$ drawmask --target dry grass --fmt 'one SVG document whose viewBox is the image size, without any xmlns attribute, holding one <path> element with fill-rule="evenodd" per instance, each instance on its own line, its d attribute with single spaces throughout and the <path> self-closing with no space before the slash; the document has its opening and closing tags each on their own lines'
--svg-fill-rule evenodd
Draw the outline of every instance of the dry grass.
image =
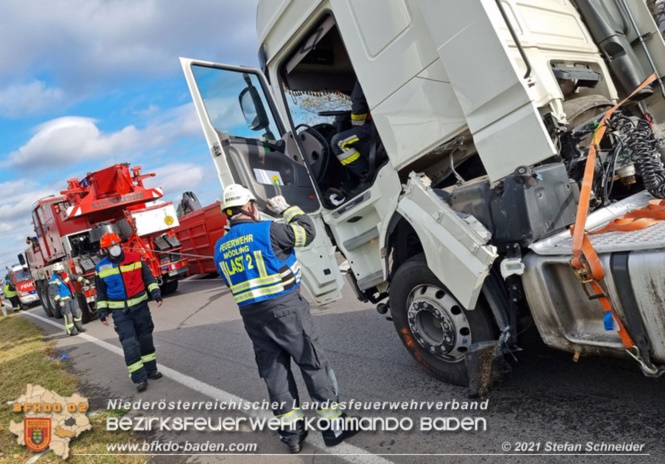
<svg viewBox="0 0 665 464">
<path fill-rule="evenodd" d="M 28 383 L 40 385 L 47 389 L 53 390 L 61 396 L 69 396 L 78 391 L 78 378 L 66 371 L 64 363 L 53 359 L 54 341 L 45 341 L 41 330 L 16 315 L 0 319 L 0 463 L 11 463 L 24 462 L 35 454 L 16 442 L 16 436 L 9 431 L 10 420 L 19 421 L 24 417 L 19 413 L 14 413 L 11 406 L 6 402 L 15 400 L 23 394 Z M 123 443 L 131 440 L 131 435 L 127 432 L 109 432 L 105 430 L 106 416 L 118 415 L 116 411 L 90 411 L 89 418 L 93 428 L 71 442 L 68 463 L 147 463 L 147 456 L 80 456 L 85 453 L 97 454 L 106 453 L 106 444 L 111 443 Z M 58 456 L 48 453 L 39 459 L 38 464 L 63 462 Z"/>
</svg>

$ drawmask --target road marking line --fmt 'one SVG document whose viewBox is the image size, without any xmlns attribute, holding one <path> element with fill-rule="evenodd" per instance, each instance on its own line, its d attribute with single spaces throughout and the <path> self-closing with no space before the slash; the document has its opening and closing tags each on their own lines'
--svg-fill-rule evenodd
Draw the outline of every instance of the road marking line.
<svg viewBox="0 0 665 464">
<path fill-rule="evenodd" d="M 319 434 L 310 434 L 306 442 L 316 447 L 331 455 L 336 456 L 348 462 L 356 464 L 392 464 L 392 462 L 382 457 L 375 455 L 353 445 L 344 442 L 332 448 L 327 448 Z M 221 402 L 249 402 L 249 401 L 189 376 L 159 363 L 160 369 L 164 376 L 188 388 Z M 82 338 L 124 358 L 124 354 L 121 348 L 85 333 L 80 333 L 77 337 Z M 64 326 L 45 317 L 34 314 L 30 311 L 25 311 L 21 313 L 37 319 L 63 330 Z M 263 417 L 270 418 L 274 416 L 266 412 L 256 411 L 250 411 L 249 414 L 255 417 Z"/>
</svg>

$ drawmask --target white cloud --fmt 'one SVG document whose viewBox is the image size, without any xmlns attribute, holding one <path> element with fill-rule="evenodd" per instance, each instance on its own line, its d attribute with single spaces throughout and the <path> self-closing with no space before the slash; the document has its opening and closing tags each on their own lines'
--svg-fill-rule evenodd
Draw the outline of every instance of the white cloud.
<svg viewBox="0 0 665 464">
<path fill-rule="evenodd" d="M 32 179 L 19 179 L 0 183 L 0 192 L 5 192 L 0 198 L 0 273 L 8 265 L 17 262 L 17 254 L 25 250 L 25 237 L 34 235 L 31 219 L 32 208 L 36 201 L 56 192 L 46 187 L 40 185 Z M 0 274 L 0 278 L 5 275 Z"/>
<path fill-rule="evenodd" d="M 62 89 L 48 87 L 44 81 L 34 80 L 23 84 L 12 85 L 0 90 L 0 114 L 10 117 L 13 117 L 37 114 L 61 104 L 64 99 L 64 95 Z"/>
<path fill-rule="evenodd" d="M 156 176 L 145 182 L 151 185 L 163 187 L 165 195 L 170 195 L 177 194 L 184 191 L 194 189 L 204 178 L 204 166 L 188 163 L 176 163 L 162 166 L 154 170 Z"/>
<path fill-rule="evenodd" d="M 192 104 L 186 104 L 156 115 L 154 119 L 143 129 L 139 129 L 132 125 L 127 126 L 115 132 L 105 133 L 99 130 L 96 119 L 72 116 L 57 118 L 35 127 L 35 135 L 25 144 L 9 155 L 10 165 L 21 168 L 41 169 L 94 159 L 120 157 L 139 153 L 145 149 L 169 145 L 180 137 L 201 134 L 201 130 Z"/>
<path fill-rule="evenodd" d="M 0 4 L 0 43 L 12 45 L 0 47 L 0 62 L 5 63 L 0 69 L 0 88 L 7 87 L 0 95 L 0 114 L 13 117 L 56 106 L 63 101 L 71 102 L 83 98 L 95 89 L 107 89 L 122 83 L 140 82 L 146 77 L 176 76 L 181 73 L 178 57 L 183 56 L 240 64 L 255 64 L 257 52 L 255 17 L 256 0 L 170 0 L 166 2 L 154 0 L 4 0 Z M 11 102 L 23 102 L 21 89 L 39 98 L 29 99 L 29 105 L 11 107 Z M 41 81 L 23 81 L 25 74 L 49 76 L 48 84 Z"/>
</svg>

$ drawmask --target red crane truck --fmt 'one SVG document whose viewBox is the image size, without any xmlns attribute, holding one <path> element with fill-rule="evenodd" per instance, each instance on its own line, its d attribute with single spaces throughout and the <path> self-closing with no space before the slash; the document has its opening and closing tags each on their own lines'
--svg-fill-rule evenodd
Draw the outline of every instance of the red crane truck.
<svg viewBox="0 0 665 464">
<path fill-rule="evenodd" d="M 100 260 L 99 240 L 105 232 L 115 232 L 122 238 L 124 249 L 138 252 L 149 266 L 159 283 L 163 295 L 177 291 L 178 280 L 186 275 L 189 263 L 180 254 L 181 246 L 172 229 L 180 225 L 172 202 L 154 202 L 163 196 L 162 188 L 144 187 L 143 180 L 155 174 L 142 174 L 140 165 L 130 168 L 128 164 L 118 164 L 90 173 L 80 180 L 75 178 L 67 180 L 67 188 L 58 195 L 41 199 L 36 203 L 32 214 L 35 236 L 30 239 L 31 245 L 19 259 L 23 263 L 27 264 L 34 280 L 38 296 L 47 315 L 51 317 L 61 317 L 59 309 L 48 296 L 48 282 L 53 264 L 62 262 L 69 273 L 82 275 L 94 282 L 94 265 Z M 75 282 L 77 292 L 76 297 L 82 310 L 84 323 L 95 317 L 95 288 L 82 286 Z"/>
</svg>

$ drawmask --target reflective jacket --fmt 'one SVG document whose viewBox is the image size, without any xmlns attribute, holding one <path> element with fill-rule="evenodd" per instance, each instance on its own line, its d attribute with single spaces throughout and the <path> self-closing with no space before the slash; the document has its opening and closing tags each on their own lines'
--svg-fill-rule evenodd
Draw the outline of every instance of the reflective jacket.
<svg viewBox="0 0 665 464">
<path fill-rule="evenodd" d="M 79 282 L 83 282 L 85 280 L 83 276 L 79 276 L 74 274 L 70 275 L 64 273 L 62 278 L 54 272 L 49 280 L 49 293 L 55 301 L 71 299 L 75 291 L 71 278 Z"/>
<path fill-rule="evenodd" d="M 8 298 L 12 298 L 16 296 L 17 296 L 17 294 L 16 290 L 12 290 L 9 282 L 5 282 L 4 291 L 6 297 Z"/>
<path fill-rule="evenodd" d="M 314 238 L 315 230 L 311 219 L 298 207 L 289 207 L 283 214 L 287 224 L 268 221 L 256 222 L 246 219 L 231 220 L 231 230 L 217 241 L 215 248 L 215 261 L 219 274 L 230 288 L 238 305 L 243 306 L 275 298 L 289 293 L 298 288 L 301 278 L 301 270 L 296 258 L 294 248 L 308 245 Z"/>
<path fill-rule="evenodd" d="M 100 319 L 104 319 L 109 311 L 116 309 L 130 309 L 148 300 L 148 292 L 155 301 L 161 300 L 160 290 L 150 269 L 142 260 L 138 253 L 130 252 L 123 252 L 118 261 L 114 261 L 107 257 L 101 260 L 95 267 L 96 275 L 95 279 L 96 287 L 97 308 Z"/>
</svg>

